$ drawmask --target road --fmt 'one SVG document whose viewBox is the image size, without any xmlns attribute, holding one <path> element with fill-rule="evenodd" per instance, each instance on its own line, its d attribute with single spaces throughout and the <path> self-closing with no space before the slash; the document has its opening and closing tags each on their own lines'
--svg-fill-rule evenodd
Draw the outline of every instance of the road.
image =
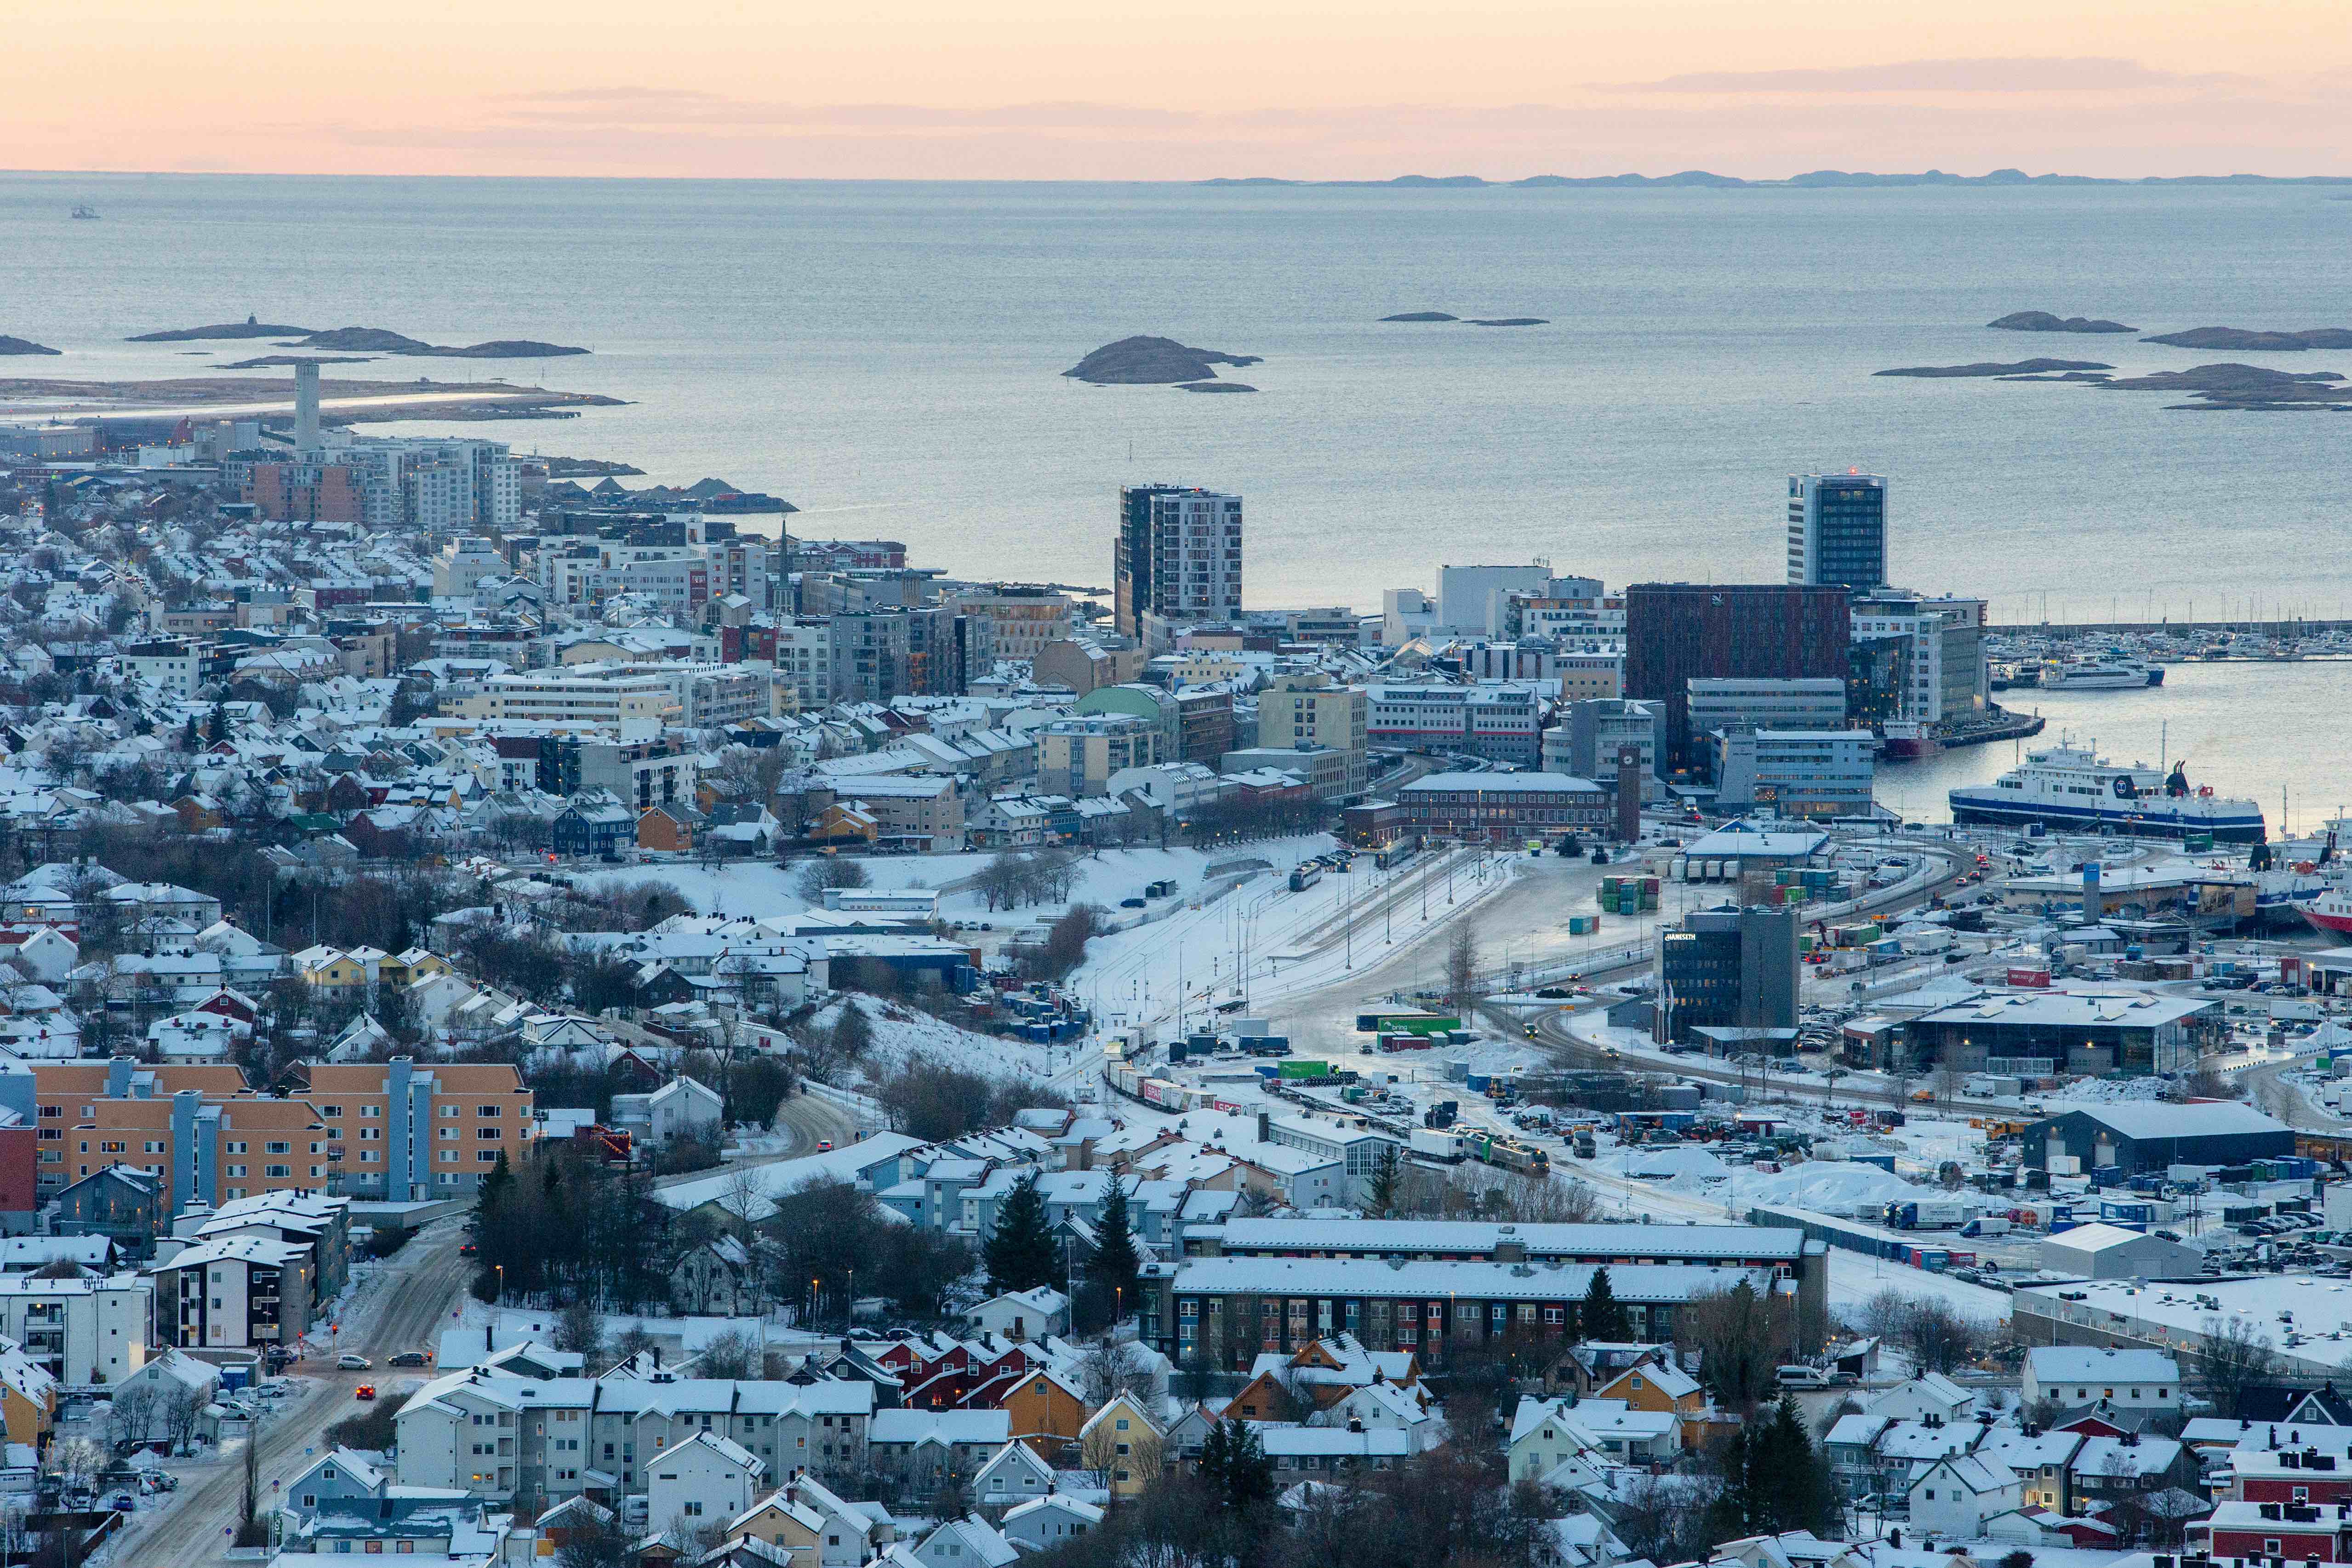
<svg viewBox="0 0 2352 1568">
<path fill-rule="evenodd" d="M 319 1385 L 299 1400 L 288 1402 L 261 1429 L 259 1470 L 265 1508 L 274 1503 L 271 1482 L 289 1482 L 315 1458 L 325 1428 L 358 1409 L 352 1392 L 362 1382 L 374 1382 L 391 1396 L 394 1386 L 432 1373 L 394 1373 L 383 1366 L 390 1354 L 433 1345 L 467 1281 L 457 1250 L 463 1238 L 460 1220 L 454 1217 L 427 1228 L 385 1266 L 388 1277 L 339 1337 L 342 1351 L 356 1349 L 377 1364 L 368 1374 L 335 1371 L 331 1354 L 295 1364 L 288 1370 Z M 241 1446 L 227 1446 L 222 1456 L 199 1464 L 169 1466 L 183 1480 L 169 1507 L 143 1509 L 100 1560 L 131 1568 L 204 1568 L 228 1561 L 225 1553 L 239 1514 L 244 1468 Z"/>
<path fill-rule="evenodd" d="M 856 1139 L 857 1120 L 846 1108 L 814 1094 L 789 1096 L 778 1105 L 772 1134 L 760 1140 L 758 1149 L 726 1163 L 726 1169 L 761 1166 L 819 1152 L 820 1144 L 830 1141 L 836 1148 Z M 714 1172 L 708 1169 L 656 1177 L 653 1184 L 656 1188 L 709 1177 Z"/>
</svg>

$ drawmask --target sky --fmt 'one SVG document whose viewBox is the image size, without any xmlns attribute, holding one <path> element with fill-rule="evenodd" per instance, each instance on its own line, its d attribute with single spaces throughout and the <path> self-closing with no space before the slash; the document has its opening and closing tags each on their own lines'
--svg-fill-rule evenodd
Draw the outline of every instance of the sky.
<svg viewBox="0 0 2352 1568">
<path fill-rule="evenodd" d="M 1762 179 L 1819 168 L 2139 174 L 2352 174 L 2352 8 L 2342 0 L 874 0 L 821 6 L 786 0 L 406 0 L 390 8 L 320 7 L 311 0 L 83 0 L 15 9 L 0 66 L 0 168 L 394 174 L 964 179 L 1384 178 L 1409 172 L 1508 178 L 1703 169 Z"/>
</svg>

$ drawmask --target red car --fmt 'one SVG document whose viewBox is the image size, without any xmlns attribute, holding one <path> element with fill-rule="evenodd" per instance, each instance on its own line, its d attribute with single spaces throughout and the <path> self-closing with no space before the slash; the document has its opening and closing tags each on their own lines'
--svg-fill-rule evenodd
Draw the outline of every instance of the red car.
<svg viewBox="0 0 2352 1568">
<path fill-rule="evenodd" d="M 355 1398 L 361 1401 L 373 1401 L 377 1396 L 377 1390 L 373 1384 L 362 1384 L 355 1390 Z"/>
</svg>

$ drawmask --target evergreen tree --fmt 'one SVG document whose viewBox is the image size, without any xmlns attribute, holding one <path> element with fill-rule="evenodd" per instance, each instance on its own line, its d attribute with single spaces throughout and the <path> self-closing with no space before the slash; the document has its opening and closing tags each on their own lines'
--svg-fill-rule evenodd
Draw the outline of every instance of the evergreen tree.
<svg viewBox="0 0 2352 1568">
<path fill-rule="evenodd" d="M 1596 1268 L 1579 1312 L 1579 1330 L 1583 1341 L 1622 1343 L 1631 1338 L 1631 1331 L 1624 1307 L 1615 1299 L 1607 1267 Z"/>
<path fill-rule="evenodd" d="M 1397 1205 L 1403 1163 L 1397 1145 L 1386 1144 L 1370 1176 L 1367 1210 L 1372 1217 L 1384 1218 L 1392 1214 Z"/>
<path fill-rule="evenodd" d="M 1253 1426 L 1237 1418 L 1228 1418 L 1211 1428 L 1203 1441 L 1197 1469 L 1203 1485 L 1223 1509 L 1239 1512 L 1273 1500 L 1276 1494 L 1274 1466 L 1265 1451 Z"/>
<path fill-rule="evenodd" d="M 1019 1178 L 998 1206 L 996 1223 L 984 1247 L 984 1260 L 992 1292 L 1025 1291 L 1054 1282 L 1055 1272 L 1055 1243 L 1034 1171 Z"/>
<path fill-rule="evenodd" d="M 206 745 L 217 744 L 226 737 L 228 722 L 224 703 L 216 702 L 207 718 L 205 738 Z"/>
<path fill-rule="evenodd" d="M 1838 1515 L 1826 1467 L 1813 1447 L 1793 1399 L 1785 1395 L 1768 1417 L 1760 1416 L 1739 1426 L 1719 1453 L 1722 1490 L 1710 1512 L 1709 1530 L 1718 1539 L 1800 1530 L 1824 1531 L 1833 1528 Z"/>
<path fill-rule="evenodd" d="M 182 738 L 182 750 L 192 752 L 198 748 L 200 743 L 199 733 L 194 716 L 192 713 L 187 717 L 184 724 Z"/>
<path fill-rule="evenodd" d="M 1137 1301 L 1137 1283 L 1141 1262 L 1132 1236 L 1129 1199 L 1121 1178 L 1112 1176 L 1097 1227 L 1097 1241 L 1089 1266 L 1089 1281 L 1104 1293 L 1114 1293 L 1111 1303 L 1114 1312 Z"/>
</svg>

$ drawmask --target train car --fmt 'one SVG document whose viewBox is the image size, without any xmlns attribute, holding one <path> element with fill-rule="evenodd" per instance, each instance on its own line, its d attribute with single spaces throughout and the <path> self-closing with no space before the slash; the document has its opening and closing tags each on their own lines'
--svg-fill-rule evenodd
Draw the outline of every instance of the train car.
<svg viewBox="0 0 2352 1568">
<path fill-rule="evenodd" d="M 1392 840 L 1375 853 L 1375 864 L 1378 869 L 1387 870 L 1401 866 L 1408 862 L 1419 853 L 1422 847 L 1420 836 L 1414 833 L 1408 833 Z"/>
<path fill-rule="evenodd" d="M 1289 890 L 1294 893 L 1304 892 L 1318 884 L 1323 875 L 1322 867 L 1309 864 L 1299 866 L 1291 873 L 1288 881 Z"/>
</svg>

